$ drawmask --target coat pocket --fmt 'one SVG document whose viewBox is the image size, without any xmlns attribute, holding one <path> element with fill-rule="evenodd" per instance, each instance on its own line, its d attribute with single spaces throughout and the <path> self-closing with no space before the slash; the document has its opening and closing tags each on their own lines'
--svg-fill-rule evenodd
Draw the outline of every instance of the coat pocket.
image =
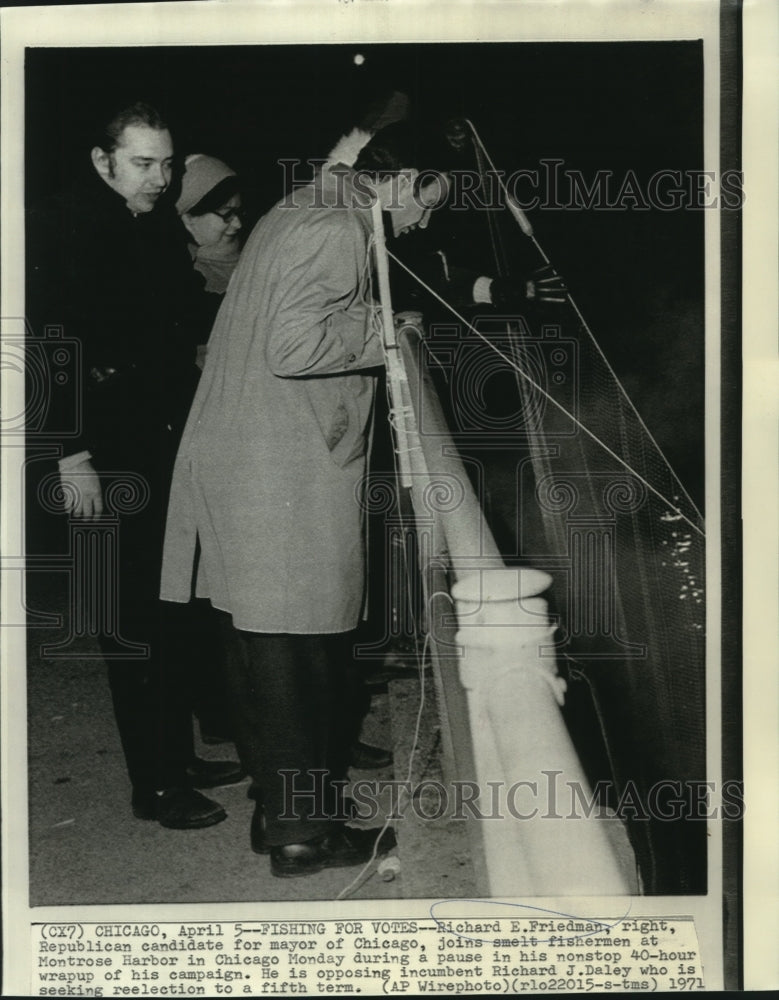
<svg viewBox="0 0 779 1000">
<path fill-rule="evenodd" d="M 350 422 L 349 413 L 344 401 L 340 400 L 330 421 L 329 427 L 325 434 L 325 442 L 330 452 L 332 452 L 344 438 L 348 430 Z"/>
<path fill-rule="evenodd" d="M 313 379 L 307 381 L 307 392 L 310 404 L 324 443 L 333 462 L 342 468 L 366 453 L 366 427 L 369 408 L 368 404 L 370 395 L 365 393 L 364 378 L 358 374 L 345 377 Z"/>
</svg>

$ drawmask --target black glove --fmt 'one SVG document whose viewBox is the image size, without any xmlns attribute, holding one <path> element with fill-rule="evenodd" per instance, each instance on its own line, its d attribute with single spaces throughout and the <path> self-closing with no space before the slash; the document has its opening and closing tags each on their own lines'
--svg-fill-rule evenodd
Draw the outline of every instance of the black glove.
<svg viewBox="0 0 779 1000">
<path fill-rule="evenodd" d="M 494 278 L 491 283 L 490 292 L 493 305 L 498 309 L 507 310 L 519 308 L 528 303 L 536 303 L 540 305 L 560 305 L 567 301 L 568 289 L 562 276 L 557 273 L 550 263 L 540 268 L 528 275 L 520 278 L 502 277 Z"/>
</svg>

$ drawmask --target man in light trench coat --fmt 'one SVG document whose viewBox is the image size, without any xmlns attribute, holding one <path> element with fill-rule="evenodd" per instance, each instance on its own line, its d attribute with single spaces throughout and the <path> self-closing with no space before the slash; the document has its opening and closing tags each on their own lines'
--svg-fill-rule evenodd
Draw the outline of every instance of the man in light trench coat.
<svg viewBox="0 0 779 1000">
<path fill-rule="evenodd" d="M 373 846 L 338 819 L 337 784 L 349 764 L 344 735 L 350 731 L 345 677 L 349 637 L 363 611 L 365 584 L 364 517 L 359 494 L 364 475 L 377 368 L 385 362 L 370 287 L 371 199 L 377 198 L 399 231 L 426 223 L 437 184 L 420 187 L 416 148 L 409 126 L 401 122 L 378 132 L 362 151 L 353 169 L 340 165 L 324 169 L 310 186 L 297 189 L 261 219 L 247 242 L 211 335 L 207 361 L 177 458 L 166 535 L 161 597 L 175 602 L 189 601 L 195 562 L 198 593 L 231 618 L 227 669 L 240 755 L 261 793 L 252 823 L 252 849 L 270 853 L 273 874 L 288 877 L 364 862 Z"/>
</svg>

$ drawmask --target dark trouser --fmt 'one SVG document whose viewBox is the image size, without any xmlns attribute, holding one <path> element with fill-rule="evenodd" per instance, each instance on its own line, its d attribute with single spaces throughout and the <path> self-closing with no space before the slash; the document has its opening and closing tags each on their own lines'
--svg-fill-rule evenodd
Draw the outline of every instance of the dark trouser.
<svg viewBox="0 0 779 1000">
<path fill-rule="evenodd" d="M 331 818 L 344 818 L 339 807 L 339 781 L 345 779 L 349 761 L 349 750 L 359 731 L 361 693 L 354 674 L 350 652 L 352 634 L 324 635 L 263 634 L 235 630 L 228 615 L 223 615 L 227 676 L 237 748 L 243 764 L 261 791 L 266 823 L 265 838 L 270 846 L 305 842 L 326 834 Z"/>
<path fill-rule="evenodd" d="M 105 498 L 110 498 L 111 486 L 129 475 L 142 478 L 145 488 L 145 499 L 129 510 L 125 508 L 118 514 L 116 577 L 104 585 L 115 588 L 114 606 L 120 639 L 104 634 L 99 641 L 106 660 L 114 711 L 131 783 L 138 790 L 162 789 L 187 785 L 185 769 L 194 756 L 192 714 L 198 675 L 213 669 L 217 651 L 215 615 L 209 605 L 205 614 L 202 602 L 180 605 L 159 601 L 160 571 L 169 485 L 175 451 L 175 436 L 169 435 L 156 442 L 160 450 L 154 455 L 154 440 L 144 439 L 149 452 L 125 454 L 114 468 L 135 470 L 131 473 L 108 471 L 100 474 Z M 143 658 L 127 655 L 126 642 L 145 645 L 149 649 Z M 214 678 L 214 704 L 224 699 Z M 214 640 L 208 641 L 209 620 Z M 209 686 L 200 676 L 201 687 Z M 108 501 L 106 514 L 112 514 Z"/>
<path fill-rule="evenodd" d="M 177 633 L 184 638 L 178 649 L 179 656 L 187 665 L 187 678 L 193 712 L 200 724 L 201 733 L 232 740 L 232 732 L 224 671 L 224 658 L 218 618 L 218 614 L 207 599 L 194 599 L 190 605 L 177 607 L 184 609 L 186 628 Z"/>
<path fill-rule="evenodd" d="M 111 636 L 101 636 L 101 648 L 106 660 L 115 716 L 131 782 L 135 788 L 162 789 L 186 784 L 184 769 L 194 754 L 191 711 L 186 660 L 179 654 L 187 631 L 188 606 L 165 605 L 158 597 L 161 552 L 162 512 L 158 504 L 120 518 L 118 529 L 117 589 L 114 603 L 121 640 L 147 646 L 144 658 L 124 657 L 121 645 Z"/>
<path fill-rule="evenodd" d="M 187 785 L 185 769 L 194 756 L 191 701 L 189 695 L 188 664 L 174 652 L 166 654 L 167 640 L 186 619 L 187 606 L 178 606 L 171 613 L 158 601 L 154 620 L 146 619 L 144 632 L 135 631 L 132 637 L 149 645 L 149 658 L 145 660 L 108 660 L 108 676 L 115 716 L 130 780 L 134 787 L 140 789 L 162 789 Z"/>
</svg>

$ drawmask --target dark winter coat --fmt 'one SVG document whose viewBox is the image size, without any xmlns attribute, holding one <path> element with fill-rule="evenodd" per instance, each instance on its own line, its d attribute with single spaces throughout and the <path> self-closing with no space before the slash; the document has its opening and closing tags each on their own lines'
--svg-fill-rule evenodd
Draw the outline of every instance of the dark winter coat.
<svg viewBox="0 0 779 1000">
<path fill-rule="evenodd" d="M 79 433 L 61 441 L 65 455 L 88 449 L 97 468 L 115 468 L 118 462 L 134 466 L 135 458 L 154 450 L 154 442 L 182 428 L 196 384 L 195 345 L 205 339 L 202 281 L 193 272 L 183 230 L 172 206 L 161 203 L 151 212 L 133 215 L 122 198 L 93 171 L 74 190 L 27 213 L 27 314 L 35 337 L 42 338 L 46 326 L 61 328 L 65 338 L 76 340 L 81 387 L 77 399 L 54 388 L 46 429 L 56 440 L 59 428 L 70 422 L 60 408 L 77 406 L 81 415 Z"/>
</svg>

